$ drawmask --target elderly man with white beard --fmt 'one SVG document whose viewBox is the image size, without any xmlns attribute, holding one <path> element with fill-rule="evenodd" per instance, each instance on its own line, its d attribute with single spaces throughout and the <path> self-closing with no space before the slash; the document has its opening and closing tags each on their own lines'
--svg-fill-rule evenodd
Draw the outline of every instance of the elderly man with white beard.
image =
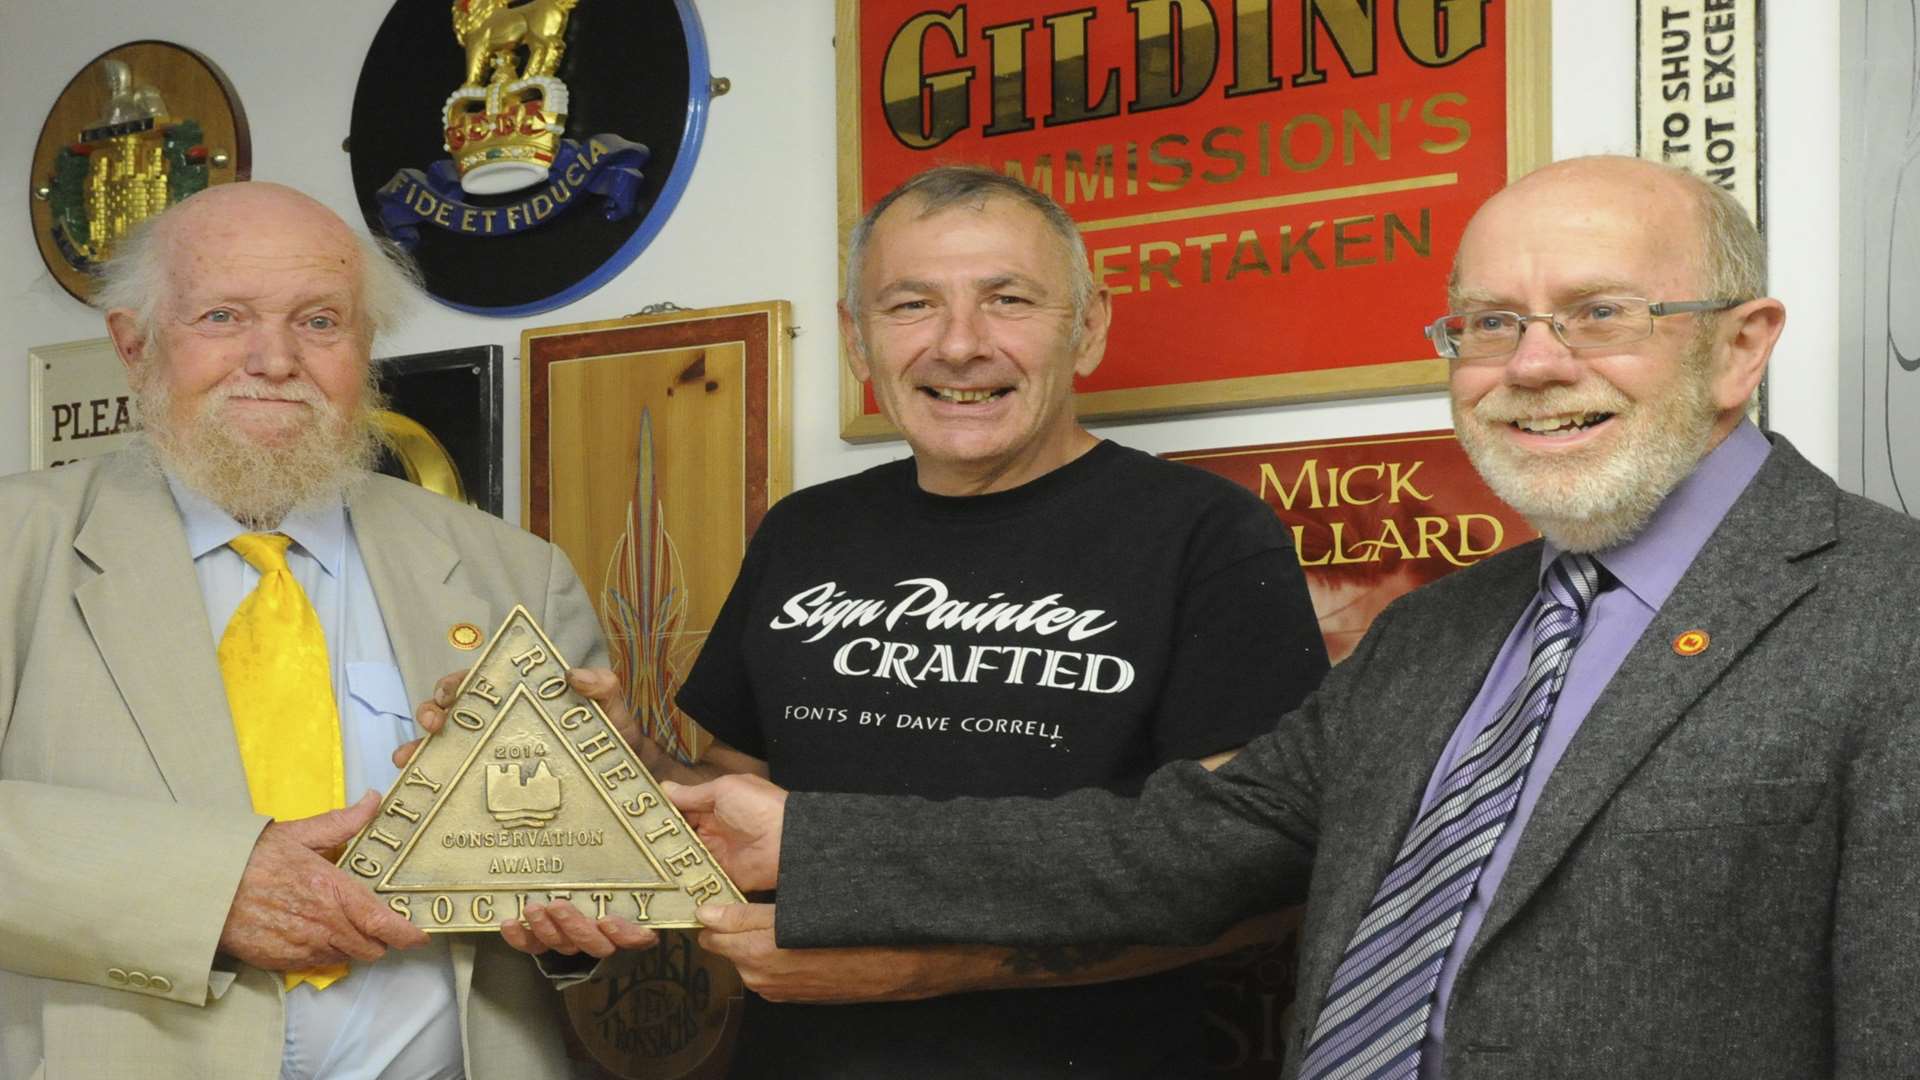
<svg viewBox="0 0 1920 1080">
<path fill-rule="evenodd" d="M 328 858 L 380 809 L 373 792 L 395 779 L 392 750 L 413 735 L 410 705 L 462 658 L 454 628 L 496 626 L 516 602 L 528 606 L 567 656 L 602 664 L 605 653 L 586 594 L 559 550 L 490 516 L 399 481 L 372 474 L 373 342 L 416 289 L 402 266 L 320 204 L 284 186 L 245 182 L 213 188 L 170 209 L 121 245 L 96 294 L 145 420 L 145 441 L 120 454 L 0 481 L 0 802 L 0 1075 L 19 1078 L 566 1076 L 555 994 L 531 961 L 495 939 L 430 940 Z"/>
<path fill-rule="evenodd" d="M 1259 907 L 1308 902 L 1285 1076 L 1303 1078 L 1873 1078 L 1909 1075 L 1920 1056 L 1920 937 L 1912 911 L 1920 889 L 1920 585 L 1907 568 L 1920 543 L 1916 522 L 1840 490 L 1781 437 L 1760 432 L 1745 413 L 1785 323 L 1784 304 L 1765 295 L 1764 247 L 1737 204 L 1723 191 L 1661 164 L 1593 157 L 1547 166 L 1491 198 L 1467 225 L 1450 282 L 1449 310 L 1428 331 L 1449 366 L 1455 425 L 1477 468 L 1545 537 L 1402 597 L 1312 697 L 1215 773 L 1185 764 L 1160 769 L 1135 800 L 1083 791 L 1054 800 L 920 802 L 792 792 L 737 776 L 671 792 L 742 888 L 779 887 L 775 934 L 783 947 L 987 940 L 1009 944 L 1198 941 Z M 714 907 L 701 916 L 716 933 L 767 914 Z"/>
</svg>

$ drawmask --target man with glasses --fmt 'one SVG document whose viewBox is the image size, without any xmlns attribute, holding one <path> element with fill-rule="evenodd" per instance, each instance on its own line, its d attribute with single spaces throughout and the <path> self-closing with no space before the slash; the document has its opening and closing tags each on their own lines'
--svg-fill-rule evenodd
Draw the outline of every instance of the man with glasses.
<svg viewBox="0 0 1920 1080">
<path fill-rule="evenodd" d="M 1193 941 L 1262 906 L 1308 901 L 1286 1075 L 1309 1080 L 1355 1077 L 1886 1077 L 1910 1074 L 1920 1050 L 1914 898 L 1920 894 L 1920 651 L 1914 630 L 1920 587 L 1903 569 L 1920 539 L 1914 522 L 1840 490 L 1781 438 L 1762 434 L 1745 414 L 1786 318 L 1782 302 L 1764 296 L 1764 248 L 1738 206 L 1723 191 L 1660 164 L 1595 157 L 1548 166 L 1493 197 L 1467 226 L 1449 285 L 1450 311 L 1428 330 L 1449 365 L 1456 430 L 1482 475 L 1546 537 L 1419 590 L 1391 606 L 1315 695 L 1215 774 L 1180 764 L 1159 770 L 1136 800 L 1083 791 L 1054 801 L 919 802 L 793 793 L 734 778 L 675 794 L 743 888 L 780 882 L 776 932 L 783 946 L 987 939 L 1009 942 Z"/>
</svg>

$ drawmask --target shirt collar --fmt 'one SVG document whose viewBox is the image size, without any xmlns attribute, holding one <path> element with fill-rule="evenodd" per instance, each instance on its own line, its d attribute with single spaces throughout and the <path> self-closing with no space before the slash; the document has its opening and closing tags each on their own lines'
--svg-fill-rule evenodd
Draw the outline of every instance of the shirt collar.
<svg viewBox="0 0 1920 1080">
<path fill-rule="evenodd" d="M 1663 501 L 1638 535 L 1621 545 L 1596 553 L 1596 558 L 1616 580 L 1653 611 L 1662 607 L 1690 565 L 1763 464 L 1771 450 L 1771 443 L 1751 422 L 1743 420 Z M 1541 573 L 1561 552 L 1549 541 L 1542 552 Z"/>
<path fill-rule="evenodd" d="M 286 534 L 333 578 L 341 575 L 346 539 L 346 514 L 343 502 L 337 495 L 318 506 L 302 508 L 288 515 L 275 531 Z M 225 546 L 236 536 L 249 531 L 222 508 L 178 479 L 172 472 L 165 473 L 171 492 L 182 517 L 190 554 L 196 560 L 208 553 Z"/>
</svg>

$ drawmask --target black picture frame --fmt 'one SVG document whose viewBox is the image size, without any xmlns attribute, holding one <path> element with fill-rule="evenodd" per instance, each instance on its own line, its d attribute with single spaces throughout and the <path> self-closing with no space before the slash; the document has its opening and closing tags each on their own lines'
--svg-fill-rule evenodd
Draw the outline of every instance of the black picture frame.
<svg viewBox="0 0 1920 1080">
<path fill-rule="evenodd" d="M 420 424 L 441 444 L 459 474 L 468 503 L 496 516 L 503 516 L 503 444 L 502 413 L 503 347 L 496 345 L 479 345 L 376 359 L 379 386 L 388 399 L 388 409 Z M 385 451 L 377 471 L 405 479 L 406 470 L 393 451 Z"/>
</svg>

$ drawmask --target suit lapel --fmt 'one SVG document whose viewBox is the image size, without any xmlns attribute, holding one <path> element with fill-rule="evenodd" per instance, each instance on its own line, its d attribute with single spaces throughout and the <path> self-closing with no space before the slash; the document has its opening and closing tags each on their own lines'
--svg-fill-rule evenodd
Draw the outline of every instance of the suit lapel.
<svg viewBox="0 0 1920 1080">
<path fill-rule="evenodd" d="M 471 665 L 478 653 L 456 650 L 449 641 L 449 630 L 458 623 L 471 623 L 488 635 L 493 630 L 491 606 L 482 598 L 451 580 L 461 558 L 452 545 L 396 499 L 381 478 L 370 478 L 355 489 L 349 501 L 354 531 L 408 693 L 417 702 L 425 698 L 439 677 Z"/>
<path fill-rule="evenodd" d="M 1830 482 L 1782 440 L 1777 440 L 1767 462 L 1721 523 L 1601 694 L 1544 787 L 1465 962 L 1471 964 L 1477 952 L 1513 918 L 1566 856 L 1569 849 L 1659 742 L 1783 613 L 1815 587 L 1815 573 L 1796 560 L 1835 541 L 1835 492 Z M 1676 636 L 1699 629 L 1711 636 L 1708 648 L 1696 655 L 1682 656 L 1673 649 Z"/>
<path fill-rule="evenodd" d="M 74 548 L 100 572 L 74 590 L 75 599 L 97 648 L 176 802 L 251 811 L 251 801 L 232 731 L 232 724 L 203 598 L 178 511 L 169 490 L 146 453 L 134 449 L 105 464 L 98 493 L 75 537 Z"/>
</svg>

